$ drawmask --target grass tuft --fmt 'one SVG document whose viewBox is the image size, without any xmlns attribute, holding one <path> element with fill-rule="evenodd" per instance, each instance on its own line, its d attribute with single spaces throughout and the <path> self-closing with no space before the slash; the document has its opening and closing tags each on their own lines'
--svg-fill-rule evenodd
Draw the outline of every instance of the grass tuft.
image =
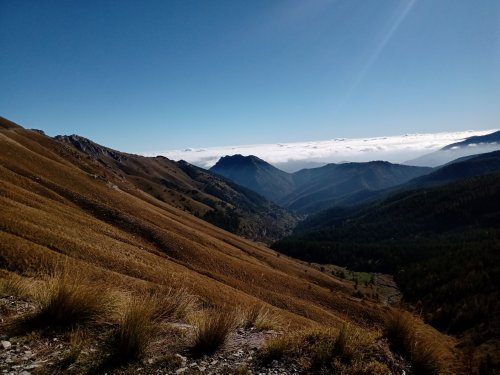
<svg viewBox="0 0 500 375">
<path fill-rule="evenodd" d="M 191 352 L 196 356 L 212 354 L 224 345 L 231 331 L 235 328 L 236 324 L 235 315 L 231 312 L 221 309 L 216 310 L 207 311 L 198 318 L 197 326 L 191 347 Z"/>
<path fill-rule="evenodd" d="M 247 329 L 253 327 L 259 330 L 278 330 L 283 327 L 283 323 L 279 317 L 269 309 L 262 305 L 256 304 L 245 310 L 240 310 L 238 314 L 239 326 Z"/>
<path fill-rule="evenodd" d="M 37 286 L 33 292 L 34 298 L 39 302 L 39 309 L 33 314 L 19 322 L 18 328 L 27 330 L 38 329 L 70 329 L 91 322 L 102 316 L 110 310 L 110 302 L 107 292 L 96 286 L 83 284 L 81 279 L 77 277 L 71 277 L 64 272 L 51 278 L 47 282 Z"/>
<path fill-rule="evenodd" d="M 441 361 L 433 343 L 428 341 L 418 332 L 413 319 L 410 313 L 402 311 L 393 311 L 388 317 L 385 322 L 383 336 L 388 340 L 391 350 L 403 356 L 410 362 L 412 369 L 412 373 L 419 375 L 420 374 L 436 375 L 440 373 L 441 369 Z"/>
<path fill-rule="evenodd" d="M 154 310 L 153 306 L 148 299 L 142 300 L 135 298 L 131 298 L 125 308 L 123 315 L 120 319 L 118 328 L 115 333 L 112 343 L 113 346 L 112 361 L 116 363 L 124 363 L 141 357 L 145 352 L 150 341 L 153 328 L 153 314 Z"/>
<path fill-rule="evenodd" d="M 344 325 L 340 330 L 334 329 L 323 329 L 320 331 L 316 329 L 308 330 L 291 335 L 279 336 L 269 340 L 261 350 L 258 357 L 265 365 L 275 360 L 282 360 L 287 363 L 293 363 L 306 373 L 341 373 L 350 374 L 352 369 L 356 368 L 360 368 L 360 363 L 365 359 L 362 359 L 361 347 L 370 346 L 370 337 L 362 338 L 358 329 L 348 325 Z"/>
<path fill-rule="evenodd" d="M 31 299 L 33 296 L 33 282 L 14 274 L 12 274 L 5 278 L 0 279 L 0 297 L 8 297 L 12 296 Z"/>
<path fill-rule="evenodd" d="M 152 317 L 155 321 L 178 321 L 184 319 L 196 310 L 197 306 L 197 298 L 185 289 L 183 288 L 177 290 L 169 289 L 154 290 L 150 295 L 150 299 L 153 306 Z"/>
</svg>

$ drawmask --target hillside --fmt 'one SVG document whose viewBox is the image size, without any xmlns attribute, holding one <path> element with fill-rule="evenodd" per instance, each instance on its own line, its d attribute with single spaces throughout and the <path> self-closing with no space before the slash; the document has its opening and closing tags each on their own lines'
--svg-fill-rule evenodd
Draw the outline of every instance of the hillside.
<svg viewBox="0 0 500 375">
<path fill-rule="evenodd" d="M 377 202 L 353 209 L 341 208 L 328 210 L 304 222 L 298 233 L 273 244 L 272 248 L 292 256 L 309 261 L 342 265 L 356 270 L 388 272 L 394 274 L 406 301 L 416 304 L 423 310 L 427 320 L 440 329 L 463 337 L 463 345 L 477 348 L 477 352 L 488 353 L 495 357 L 499 350 L 500 338 L 500 290 L 496 281 L 500 274 L 500 172 L 462 179 L 448 184 L 399 192 Z M 491 157 L 484 156 L 481 160 L 490 161 Z"/>
<path fill-rule="evenodd" d="M 362 197 L 368 197 L 375 191 L 401 184 L 412 179 L 429 173 L 432 169 L 426 168 L 405 166 L 382 161 L 372 161 L 374 162 L 357 163 L 329 164 L 323 167 L 303 170 L 293 174 L 296 188 L 292 193 L 281 199 L 279 203 L 288 208 L 303 213 L 312 213 L 320 211 L 326 208 L 341 204 L 354 204 L 359 202 Z"/>
<path fill-rule="evenodd" d="M 193 334 L 183 333 L 183 329 L 195 329 L 202 316 L 229 317 L 234 316 L 220 311 L 250 311 L 256 307 L 264 311 L 260 319 L 272 319 L 281 323 L 258 323 L 276 330 L 269 334 L 278 335 L 285 326 L 287 332 L 305 328 L 325 330 L 334 334 L 347 322 L 352 329 L 361 330 L 369 348 L 377 354 L 387 350 L 387 343 L 376 339 L 388 310 L 374 300 L 353 298 L 354 289 L 351 281 L 338 278 L 225 231 L 170 205 L 138 187 L 134 180 L 138 177 L 117 172 L 107 158 L 123 160 L 124 155 L 108 154 L 103 161 L 36 131 L 26 130 L 4 119 L 0 119 L 0 270 L 0 294 L 1 311 L 7 314 L 0 327 L 4 335 L 2 358 L 12 359 L 16 352 L 9 349 L 13 345 L 29 345 L 37 356 L 52 355 L 42 335 L 22 335 L 15 324 L 47 324 L 58 317 L 52 313 L 35 322 L 29 312 L 64 308 L 61 302 L 47 306 L 44 297 L 37 302 L 32 302 L 33 289 L 43 297 L 69 288 L 88 297 L 80 303 L 88 304 L 110 295 L 117 300 L 114 309 L 139 300 L 139 305 L 131 305 L 108 317 L 99 315 L 96 328 L 78 325 L 79 332 L 60 335 L 59 326 L 43 333 L 61 342 L 60 349 L 83 345 L 86 353 L 93 353 L 87 362 L 88 354 L 70 351 L 68 359 L 78 374 L 84 365 L 108 364 L 109 340 L 123 340 L 123 328 L 133 311 L 141 311 L 141 319 L 148 319 L 146 310 L 154 297 L 165 303 L 169 298 L 187 299 L 184 293 L 194 296 L 200 309 L 185 317 L 190 324 L 162 323 L 146 337 L 149 343 L 133 354 L 123 354 L 119 361 L 132 361 L 136 356 L 149 356 L 148 362 L 133 362 L 118 373 L 136 373 L 139 367 L 135 363 L 153 372 L 171 365 L 180 370 L 189 373 L 174 357 L 175 350 L 188 356 Z M 415 319 L 411 323 L 439 348 L 440 361 L 449 368 L 459 365 L 452 348 L 453 341 Z M 408 368 L 407 362 L 380 362 L 372 360 L 393 374 Z M 356 351 L 356 362 L 339 363 L 334 366 L 368 366 L 366 354 Z M 45 360 L 29 365 L 60 373 L 64 362 L 54 365 Z M 49 277 L 59 277 L 61 266 L 66 276 L 54 285 Z M 250 366 L 265 366 L 265 362 L 259 365 L 248 353 Z M 59 298 L 76 298 L 80 294 L 61 294 Z M 241 328 L 242 335 L 254 335 L 252 330 Z M 6 362 L 0 365 L 9 371 L 12 365 Z M 164 342 L 164 334 L 176 340 Z M 151 163 L 148 167 L 155 168 L 160 164 Z M 218 360 L 207 357 L 214 365 Z M 313 366 L 302 363 L 293 366 Z"/>
<path fill-rule="evenodd" d="M 353 204 L 373 195 L 375 191 L 397 185 L 430 172 L 430 168 L 404 166 L 381 161 L 357 163 L 330 164 L 318 168 L 304 169 L 294 173 L 286 173 L 253 156 L 234 155 L 221 158 L 217 164 L 210 170 L 259 193 L 286 208 L 302 214 L 314 213 L 339 204 Z"/>
<path fill-rule="evenodd" d="M 160 200 L 204 219 L 209 222 L 222 228 L 251 239 L 268 243 L 278 239 L 289 233 L 296 223 L 295 217 L 284 209 L 269 201 L 255 193 L 219 176 L 185 162 L 175 162 L 160 156 L 152 158 L 123 153 L 97 144 L 85 138 L 75 135 L 54 137 L 59 141 L 64 143 L 85 154 L 93 160 L 105 167 L 107 173 L 113 173 L 115 177 Z M 107 178 L 104 174 L 98 178 Z"/>
<path fill-rule="evenodd" d="M 445 165 L 434 170 L 432 173 L 415 179 L 402 186 L 402 188 L 429 186 L 443 184 L 449 182 L 461 180 L 468 177 L 478 176 L 490 173 L 500 172 L 500 151 L 494 151 L 492 152 L 464 157 L 452 161 Z"/>
</svg>

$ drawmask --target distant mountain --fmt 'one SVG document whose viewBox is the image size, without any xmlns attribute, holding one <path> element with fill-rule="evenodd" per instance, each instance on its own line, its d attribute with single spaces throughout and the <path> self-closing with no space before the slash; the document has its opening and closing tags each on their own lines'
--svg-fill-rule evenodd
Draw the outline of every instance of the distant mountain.
<svg viewBox="0 0 500 375">
<path fill-rule="evenodd" d="M 281 170 L 264 161 L 255 156 L 243 156 L 238 154 L 236 155 L 223 157 L 209 170 L 231 180 L 238 184 L 248 188 L 277 203 L 283 197 L 291 193 L 295 187 L 292 175 Z"/>
<path fill-rule="evenodd" d="M 359 201 L 369 196 L 375 191 L 397 185 L 430 172 L 431 168 L 405 166 L 382 161 L 371 161 L 373 162 L 358 163 L 329 164 L 323 167 L 302 170 L 292 175 L 296 189 L 278 202 L 283 206 L 301 213 L 313 213 L 335 205 L 343 204 L 347 205 L 359 203 Z"/>
<path fill-rule="evenodd" d="M 312 213 L 339 204 L 354 204 L 370 196 L 375 191 L 403 183 L 413 178 L 421 176 L 430 172 L 431 168 L 405 166 L 379 161 L 364 163 L 329 164 L 318 168 L 304 169 L 294 173 L 287 173 L 254 156 L 235 155 L 223 157 L 210 171 L 217 173 L 264 196 L 285 207 L 300 213 Z"/>
<path fill-rule="evenodd" d="M 463 179 L 469 177 L 473 177 L 496 172 L 500 172 L 500 150 L 487 153 L 463 157 L 456 160 L 452 161 L 445 165 L 424 176 L 415 179 L 402 186 L 402 188 L 407 188 L 428 186 L 442 184 Z"/>
<path fill-rule="evenodd" d="M 194 214 L 222 228 L 255 240 L 268 242 L 281 238 L 284 234 L 289 233 L 296 223 L 295 217 L 287 211 L 252 191 L 210 172 L 183 161 L 175 162 L 161 156 L 157 157 L 146 157 L 120 152 L 100 145 L 86 138 L 76 135 L 69 136 L 56 136 L 55 139 L 85 154 L 137 188 L 162 201 Z"/>
<path fill-rule="evenodd" d="M 436 167 L 447 163 L 458 158 L 500 150 L 500 131 L 481 136 L 473 136 L 468 138 L 463 141 L 451 144 L 444 147 L 439 150 L 429 154 L 424 155 L 418 158 L 410 160 L 404 163 L 408 165 Z"/>
</svg>

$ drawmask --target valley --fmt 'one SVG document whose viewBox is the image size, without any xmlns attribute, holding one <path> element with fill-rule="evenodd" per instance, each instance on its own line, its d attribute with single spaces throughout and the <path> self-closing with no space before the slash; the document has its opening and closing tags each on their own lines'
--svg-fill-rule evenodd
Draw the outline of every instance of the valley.
<svg viewBox="0 0 500 375">
<path fill-rule="evenodd" d="M 255 157 L 230 156 L 210 171 L 162 157 L 150 158 L 116 151 L 77 135 L 50 137 L 0 117 L 0 303 L 2 342 L 31 348 L 34 360 L 25 360 L 9 350 L 5 357 L 13 361 L 2 370 L 57 374 L 62 368 L 69 373 L 136 373 L 141 368 L 160 373 L 273 373 L 281 368 L 284 373 L 409 374 L 462 374 L 496 368 L 495 356 L 498 351 L 498 268 L 500 167 L 498 152 L 471 157 L 439 168 L 413 167 L 382 162 L 332 164 L 288 174 Z M 86 317 L 75 314 L 74 321 L 57 321 L 68 295 L 90 311 Z M 215 347 L 195 341 L 212 326 L 225 333 Z M 122 348 L 126 324 L 140 316 L 141 331 Z M 55 348 L 43 340 L 47 337 L 61 342 L 61 356 L 54 355 Z M 396 342 L 391 328 L 404 332 L 404 342 Z"/>
</svg>

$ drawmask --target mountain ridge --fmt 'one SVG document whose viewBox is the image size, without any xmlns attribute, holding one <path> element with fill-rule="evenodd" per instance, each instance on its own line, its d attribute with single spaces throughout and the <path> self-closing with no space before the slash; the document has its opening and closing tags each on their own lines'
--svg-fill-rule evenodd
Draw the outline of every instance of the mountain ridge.
<svg viewBox="0 0 500 375">
<path fill-rule="evenodd" d="M 284 172 L 272 166 L 268 163 L 254 156 L 233 155 L 222 158 L 210 170 L 234 181 L 248 188 L 256 191 L 284 207 L 295 211 L 301 214 L 310 214 L 340 202 L 347 203 L 355 203 L 360 195 L 370 195 L 372 191 L 400 184 L 414 178 L 430 172 L 430 168 L 400 165 L 382 161 L 375 161 L 364 163 L 348 163 L 336 164 L 332 163 L 321 167 L 301 170 L 294 173 Z"/>
<path fill-rule="evenodd" d="M 202 169 L 185 162 L 175 162 L 161 156 L 151 158 L 117 151 L 98 144 L 86 138 L 75 135 L 69 136 L 55 136 L 56 140 L 84 153 L 123 178 L 125 177 L 137 187 L 159 199 L 198 216 L 214 224 L 231 231 L 259 241 L 270 242 L 291 231 L 296 221 L 295 217 L 282 208 L 270 202 L 245 188 Z"/>
</svg>

